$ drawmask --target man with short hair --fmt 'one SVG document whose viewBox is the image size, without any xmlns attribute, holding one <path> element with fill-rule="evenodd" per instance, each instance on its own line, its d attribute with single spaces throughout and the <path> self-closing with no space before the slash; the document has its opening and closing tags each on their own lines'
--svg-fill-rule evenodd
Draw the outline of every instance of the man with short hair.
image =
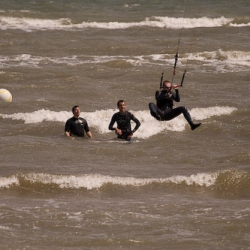
<svg viewBox="0 0 250 250">
<path fill-rule="evenodd" d="M 126 104 L 124 100 L 120 100 L 117 102 L 117 106 L 119 110 L 119 112 L 115 113 L 112 117 L 111 121 L 109 125 L 109 130 L 115 130 L 116 134 L 117 134 L 117 138 L 124 139 L 130 142 L 131 138 L 135 132 L 140 126 L 141 125 L 138 119 L 131 113 L 127 111 L 126 110 Z M 137 124 L 136 125 L 132 131 L 131 127 L 131 123 L 130 122 L 131 120 L 135 122 Z M 115 128 L 113 127 L 115 122 L 117 123 L 117 127 Z"/>
<path fill-rule="evenodd" d="M 84 131 L 85 131 L 88 137 L 92 139 L 92 135 L 89 129 L 87 121 L 83 118 L 80 117 L 80 109 L 78 105 L 77 105 L 72 108 L 73 117 L 67 120 L 67 121 L 65 125 L 65 135 L 69 137 L 69 136 L 73 136 L 84 137 Z"/>
<path fill-rule="evenodd" d="M 156 91 L 155 96 L 157 102 L 157 106 L 153 103 L 149 103 L 149 107 L 151 115 L 156 119 L 160 121 L 168 121 L 173 119 L 181 114 L 183 114 L 185 118 L 189 124 L 192 130 L 196 129 L 197 128 L 202 124 L 200 123 L 194 124 L 190 115 L 186 107 L 182 106 L 175 108 L 173 108 L 174 104 L 173 101 L 180 102 L 180 97 L 178 89 L 179 85 L 174 85 L 172 86 L 170 82 L 167 80 L 163 82 L 163 90 L 161 91 Z M 175 92 L 170 91 L 173 87 L 175 91 Z"/>
</svg>

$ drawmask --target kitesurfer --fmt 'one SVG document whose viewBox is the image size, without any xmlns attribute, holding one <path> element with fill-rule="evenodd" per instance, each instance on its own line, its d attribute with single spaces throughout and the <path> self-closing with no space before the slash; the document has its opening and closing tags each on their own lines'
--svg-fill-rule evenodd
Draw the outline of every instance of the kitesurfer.
<svg viewBox="0 0 250 250">
<path fill-rule="evenodd" d="M 80 117 L 80 109 L 78 105 L 77 105 L 72 108 L 73 117 L 67 120 L 66 124 L 65 125 L 65 135 L 69 137 L 72 136 L 84 137 L 84 131 L 85 131 L 88 137 L 92 139 L 92 135 L 89 129 L 88 123 L 87 122 L 84 118 Z"/>
<path fill-rule="evenodd" d="M 194 124 L 190 115 L 186 107 L 182 106 L 175 108 L 173 108 L 174 104 L 173 101 L 180 102 L 180 97 L 178 87 L 180 86 L 176 85 L 172 85 L 167 79 L 166 81 L 164 81 L 162 86 L 163 90 L 161 91 L 156 91 L 155 96 L 157 102 L 157 106 L 153 103 L 149 103 L 149 107 L 151 115 L 156 119 L 160 121 L 168 121 L 173 119 L 181 114 L 183 114 L 185 118 L 189 124 L 192 130 L 196 129 L 197 128 L 202 124 L 200 123 Z M 175 91 L 171 91 L 172 87 Z"/>
<path fill-rule="evenodd" d="M 123 139 L 129 141 L 131 140 L 131 138 L 135 132 L 140 126 L 141 125 L 138 119 L 131 113 L 127 111 L 126 110 L 126 104 L 124 100 L 120 100 L 117 102 L 117 106 L 119 110 L 119 112 L 118 112 L 113 115 L 108 128 L 110 129 L 108 130 L 115 130 L 116 134 L 117 134 L 117 138 Z M 131 120 L 135 122 L 137 124 L 136 125 L 132 131 L 131 126 Z M 116 121 L 117 125 L 117 127 L 115 128 L 113 127 Z"/>
</svg>

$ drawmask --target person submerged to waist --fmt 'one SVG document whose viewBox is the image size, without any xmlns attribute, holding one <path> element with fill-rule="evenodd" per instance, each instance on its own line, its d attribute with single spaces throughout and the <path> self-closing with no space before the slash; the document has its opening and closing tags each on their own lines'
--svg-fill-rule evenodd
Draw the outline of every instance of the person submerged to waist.
<svg viewBox="0 0 250 250">
<path fill-rule="evenodd" d="M 108 128 L 110 129 L 108 130 L 115 130 L 115 134 L 116 133 L 118 138 L 127 140 L 131 140 L 131 138 L 133 135 L 133 134 L 140 126 L 141 125 L 139 121 L 133 114 L 128 111 L 126 111 L 126 104 L 124 100 L 120 100 L 117 102 L 117 106 L 119 110 L 119 112 L 115 113 L 112 117 Z M 131 120 L 135 122 L 137 124 L 136 125 L 132 131 L 131 126 Z M 117 123 L 117 128 L 113 127 L 115 123 Z"/>
</svg>

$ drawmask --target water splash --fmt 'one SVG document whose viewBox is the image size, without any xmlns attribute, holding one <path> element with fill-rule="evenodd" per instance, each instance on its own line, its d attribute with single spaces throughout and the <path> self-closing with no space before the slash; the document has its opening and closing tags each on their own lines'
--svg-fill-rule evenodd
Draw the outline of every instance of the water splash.
<svg viewBox="0 0 250 250">
<path fill-rule="evenodd" d="M 160 133 L 167 130 L 170 131 L 184 131 L 187 124 L 183 116 L 180 116 L 170 121 L 166 121 L 160 122 L 154 119 L 150 114 L 149 110 L 142 111 L 131 111 L 141 122 L 141 127 L 136 133 L 136 137 L 144 139 Z M 29 113 L 0 114 L 4 119 L 23 120 L 25 124 L 40 123 L 45 122 L 43 121 L 60 122 L 65 123 L 68 118 L 72 117 L 72 112 L 62 111 L 58 112 L 42 109 Z M 82 116 L 88 121 L 89 126 L 94 128 L 101 134 L 110 133 L 108 127 L 110 120 L 112 116 L 116 110 L 110 109 L 105 110 L 97 110 L 93 112 L 82 112 Z M 214 116 L 229 115 L 237 109 L 233 107 L 219 107 L 215 107 L 201 108 L 196 108 L 189 110 L 193 118 L 200 121 L 210 118 Z M 132 121 L 132 126 L 134 125 Z"/>
</svg>

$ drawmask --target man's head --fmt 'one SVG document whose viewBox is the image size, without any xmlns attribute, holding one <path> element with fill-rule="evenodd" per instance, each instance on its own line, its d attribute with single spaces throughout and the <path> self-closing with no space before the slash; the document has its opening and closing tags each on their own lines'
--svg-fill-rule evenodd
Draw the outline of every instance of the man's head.
<svg viewBox="0 0 250 250">
<path fill-rule="evenodd" d="M 80 115 L 80 109 L 78 105 L 76 105 L 72 107 L 72 112 L 74 116 L 74 117 L 78 118 Z"/>
<path fill-rule="evenodd" d="M 172 89 L 172 85 L 171 85 L 170 81 L 166 80 L 163 82 L 163 89 L 166 91 L 170 91 Z"/>
<path fill-rule="evenodd" d="M 117 102 L 117 106 L 120 112 L 123 113 L 125 112 L 126 108 L 126 104 L 124 100 L 120 100 Z"/>
</svg>

